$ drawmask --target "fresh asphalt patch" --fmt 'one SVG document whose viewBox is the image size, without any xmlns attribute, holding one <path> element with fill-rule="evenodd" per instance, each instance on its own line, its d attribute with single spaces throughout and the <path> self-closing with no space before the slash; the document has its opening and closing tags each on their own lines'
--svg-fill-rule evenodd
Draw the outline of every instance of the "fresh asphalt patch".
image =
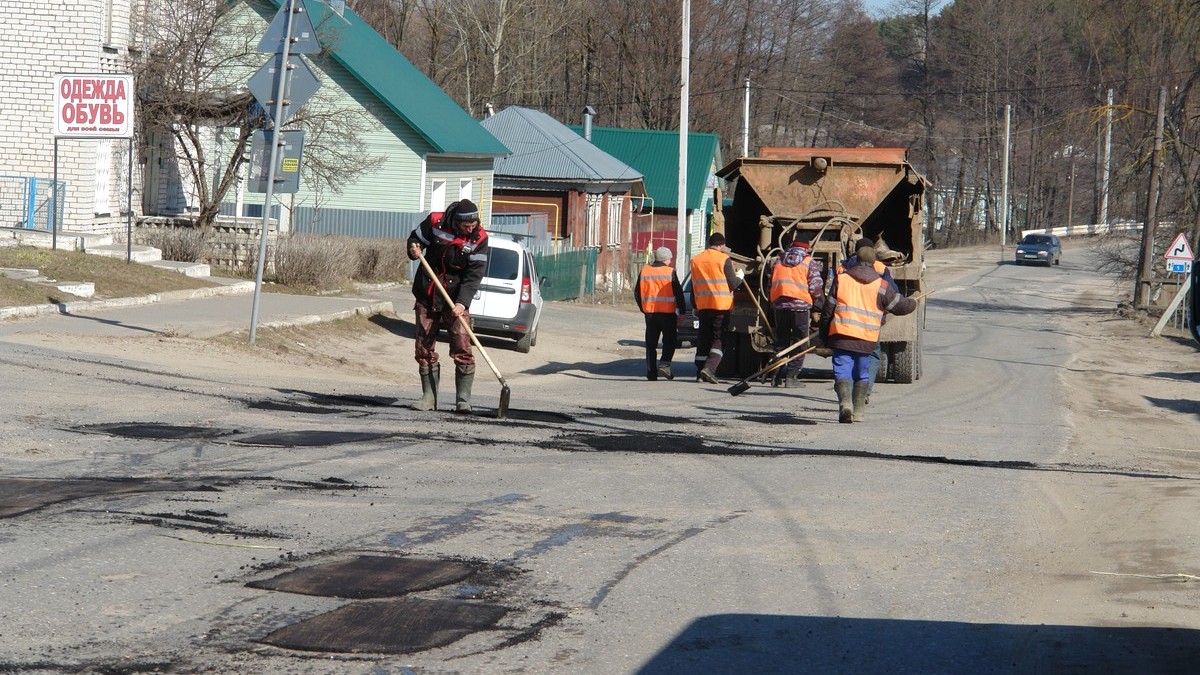
<svg viewBox="0 0 1200 675">
<path fill-rule="evenodd" d="M 418 598 L 396 598 L 384 600 L 355 602 L 277 630 L 262 638 L 260 642 L 284 648 L 307 651 L 355 653 L 365 652 L 402 654 L 423 651 L 448 645 L 472 633 L 493 628 L 508 611 L 499 605 L 448 600 L 433 600 Z"/>
<path fill-rule="evenodd" d="M 364 555 L 348 560 L 321 564 L 286 572 L 271 578 L 247 583 L 248 587 L 309 595 L 356 599 L 391 597 L 441 587 L 467 579 L 474 571 L 472 566 L 460 561 L 369 555 Z"/>
<path fill-rule="evenodd" d="M 88 479 L 66 479 L 0 478 L 0 518 L 8 518 L 38 510 L 52 504 L 97 497 L 154 492 L 177 491 L 216 491 L 216 488 L 196 482 L 132 478 Z"/>
</svg>

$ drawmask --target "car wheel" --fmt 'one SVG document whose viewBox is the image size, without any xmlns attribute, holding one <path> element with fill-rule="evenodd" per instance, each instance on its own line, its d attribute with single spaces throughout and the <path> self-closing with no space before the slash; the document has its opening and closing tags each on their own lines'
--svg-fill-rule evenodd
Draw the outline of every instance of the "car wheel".
<svg viewBox="0 0 1200 675">
<path fill-rule="evenodd" d="M 533 334 L 529 333 L 518 339 L 516 343 L 516 350 L 521 353 L 529 353 L 533 342 Z"/>
</svg>

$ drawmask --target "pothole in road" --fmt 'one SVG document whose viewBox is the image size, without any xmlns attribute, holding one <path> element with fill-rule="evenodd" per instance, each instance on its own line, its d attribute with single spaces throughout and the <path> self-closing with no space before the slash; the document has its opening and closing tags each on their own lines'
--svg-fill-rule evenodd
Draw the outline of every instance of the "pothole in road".
<svg viewBox="0 0 1200 675">
<path fill-rule="evenodd" d="M 172 425 L 147 423 L 110 423 L 81 426 L 72 429 L 84 433 L 96 433 L 135 439 L 166 440 L 211 440 L 226 444 L 267 447 L 307 447 L 326 446 L 380 440 L 395 437 L 393 433 L 321 430 L 275 431 L 254 433 L 244 433 L 238 430 L 215 427 Z"/>
<path fill-rule="evenodd" d="M 492 628 L 508 611 L 499 605 L 448 600 L 432 600 L 417 598 L 397 598 L 385 600 L 356 602 L 279 629 L 262 638 L 259 642 L 285 648 L 308 651 L 356 653 L 364 652 L 387 653 L 414 653 L 448 645 L 472 633 Z"/>
<path fill-rule="evenodd" d="M 238 430 L 215 427 L 188 425 L 176 425 L 153 423 L 107 423 L 78 426 L 73 429 L 84 433 L 95 433 L 127 438 L 162 440 L 207 440 L 220 438 L 236 434 Z"/>
<path fill-rule="evenodd" d="M 193 490 L 216 491 L 213 487 L 191 483 L 157 480 L 129 478 L 99 479 L 65 479 L 0 478 L 0 518 L 12 517 L 40 509 L 52 504 L 94 497 L 127 494 L 166 491 L 189 491 Z"/>
<path fill-rule="evenodd" d="M 510 610 L 496 603 L 476 601 L 501 597 L 500 584 L 521 572 L 502 568 L 479 561 L 403 557 L 380 555 L 359 555 L 353 558 L 295 569 L 267 579 L 246 583 L 248 587 L 288 593 L 353 599 L 357 601 L 273 631 L 256 642 L 302 651 L 357 653 L 412 653 L 447 645 L 470 634 L 493 628 Z M 456 585 L 441 598 L 431 599 L 400 596 Z M 516 635 L 513 639 L 535 639 L 541 629 L 536 625 Z"/>
<path fill-rule="evenodd" d="M 381 556 L 360 556 L 351 560 L 323 564 L 287 572 L 268 579 L 247 583 L 249 587 L 301 594 L 357 599 L 388 597 L 440 587 L 466 579 L 472 574 L 473 568 L 464 562 Z"/>
<path fill-rule="evenodd" d="M 323 430 L 302 430 L 287 432 L 267 432 L 231 438 L 224 438 L 223 442 L 240 445 L 267 447 L 316 447 L 379 440 L 394 437 L 392 433 L 375 432 L 331 431 Z"/>
<path fill-rule="evenodd" d="M 779 415 L 746 415 L 738 416 L 735 418 L 747 422 L 776 425 L 817 425 L 817 421 L 785 414 Z"/>
<path fill-rule="evenodd" d="M 704 439 L 693 436 L 658 434 L 638 434 L 625 433 L 608 435 L 600 434 L 574 434 L 563 437 L 568 443 L 551 442 L 547 444 L 558 449 L 573 451 L 588 450 L 602 452 L 669 453 L 690 454 L 725 454 L 724 449 L 710 446 Z"/>
</svg>

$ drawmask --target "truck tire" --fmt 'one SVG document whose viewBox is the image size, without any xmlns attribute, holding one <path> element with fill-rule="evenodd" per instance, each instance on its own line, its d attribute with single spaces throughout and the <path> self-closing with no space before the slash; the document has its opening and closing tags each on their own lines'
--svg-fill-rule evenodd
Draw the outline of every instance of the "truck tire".
<svg viewBox="0 0 1200 675">
<path fill-rule="evenodd" d="M 889 374 L 892 381 L 902 384 L 910 384 L 919 378 L 919 361 L 920 357 L 918 341 L 912 342 L 892 343 L 888 356 Z"/>
</svg>

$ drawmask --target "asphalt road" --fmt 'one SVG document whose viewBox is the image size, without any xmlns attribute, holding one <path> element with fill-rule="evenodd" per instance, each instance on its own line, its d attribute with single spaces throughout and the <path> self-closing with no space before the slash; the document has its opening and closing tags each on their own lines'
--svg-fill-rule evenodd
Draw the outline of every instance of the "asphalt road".
<svg viewBox="0 0 1200 675">
<path fill-rule="evenodd" d="M 940 278 L 928 305 L 923 378 L 913 385 L 879 384 L 864 424 L 837 424 L 827 359 L 809 358 L 811 377 L 799 390 L 756 385 L 740 396 L 691 380 L 690 349 L 678 353 L 675 381 L 643 381 L 639 315 L 606 307 L 550 304 L 537 347 L 527 356 L 487 343 L 513 389 L 510 420 L 493 420 L 498 390 L 480 362 L 476 417 L 407 409 L 417 385 L 280 362 L 202 366 L 250 356 L 200 343 L 110 336 L 104 350 L 73 348 L 71 339 L 0 338 L 0 370 L 8 400 L 0 468 L 0 580 L 0 672 L 579 673 L 1057 673 L 1194 672 L 1200 653 L 1196 627 L 1094 617 L 1096 598 L 1047 614 L 1039 596 L 1050 581 L 1038 567 L 1062 493 L 1160 478 L 1153 471 L 1074 462 L 1062 370 L 1072 357 L 1071 320 L 1112 310 L 1111 285 L 1068 254 L 1060 268 L 1032 268 L 977 260 Z M 387 598 L 331 597 L 255 587 L 283 572 L 354 560 L 361 556 L 467 564 L 470 577 L 401 595 L 441 605 L 389 605 Z M 448 612 L 503 609 L 495 623 L 462 628 Z M 410 342 L 400 336 L 385 358 L 408 370 Z M 408 653 L 379 653 L 401 648 L 414 633 L 428 646 Z M 442 408 L 453 392 L 449 372 L 443 374 Z M 288 629 L 307 649 L 279 645 Z"/>
</svg>

